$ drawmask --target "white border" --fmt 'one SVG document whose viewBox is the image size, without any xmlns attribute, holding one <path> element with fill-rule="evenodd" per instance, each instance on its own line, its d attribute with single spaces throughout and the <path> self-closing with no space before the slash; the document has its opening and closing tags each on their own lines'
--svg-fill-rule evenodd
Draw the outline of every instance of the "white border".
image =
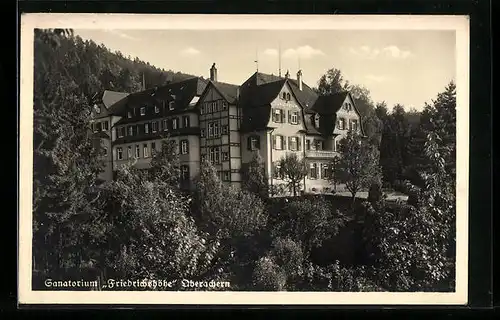
<svg viewBox="0 0 500 320">
<path fill-rule="evenodd" d="M 469 160 L 469 18 L 465 16 L 394 16 L 374 15 L 370 16 L 330 15 L 296 15 L 290 16 L 274 15 L 179 15 L 127 14 L 63 14 L 38 13 L 21 15 L 20 112 L 19 233 L 18 297 L 20 304 L 202 304 L 287 305 L 321 305 L 325 304 L 340 305 L 444 305 L 448 304 L 463 305 L 467 304 L 468 272 L 468 200 Z M 84 292 L 62 291 L 31 291 L 32 261 L 32 215 L 33 115 L 33 28 L 56 28 L 81 29 L 196 29 L 213 30 L 217 29 L 264 30 L 280 29 L 313 30 L 456 30 L 457 140 L 457 223 L 456 293 L 352 293 L 316 292 L 116 292 L 94 291 Z"/>
</svg>

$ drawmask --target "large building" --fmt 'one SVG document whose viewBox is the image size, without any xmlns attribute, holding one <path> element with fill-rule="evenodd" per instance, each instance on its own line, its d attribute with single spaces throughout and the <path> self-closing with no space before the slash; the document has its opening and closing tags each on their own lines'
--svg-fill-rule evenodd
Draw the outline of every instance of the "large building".
<svg viewBox="0 0 500 320">
<path fill-rule="evenodd" d="M 196 77 L 135 93 L 125 93 L 105 91 L 97 96 L 93 116 L 93 129 L 103 142 L 105 166 L 103 179 L 112 179 L 113 172 L 121 165 L 132 160 L 138 168 L 148 168 L 154 150 L 160 150 L 162 141 L 167 138 L 177 141 L 182 177 L 187 182 L 198 174 L 201 160 L 207 159 L 216 167 L 222 181 L 239 185 L 242 179 L 241 166 L 251 160 L 255 152 L 259 152 L 264 161 L 270 185 L 284 184 L 277 163 L 287 153 L 292 152 L 305 159 L 308 167 L 308 174 L 302 185 L 304 193 L 327 193 L 332 191 L 332 183 L 329 177 L 332 162 L 337 156 L 338 143 L 349 129 L 364 134 L 359 113 L 350 94 L 346 92 L 320 97 L 302 79 L 302 70 L 298 71 L 295 79 L 290 78 L 289 73 L 282 77 L 256 72 L 240 85 L 229 84 L 218 81 L 215 63 L 210 69 L 210 79 Z"/>
</svg>

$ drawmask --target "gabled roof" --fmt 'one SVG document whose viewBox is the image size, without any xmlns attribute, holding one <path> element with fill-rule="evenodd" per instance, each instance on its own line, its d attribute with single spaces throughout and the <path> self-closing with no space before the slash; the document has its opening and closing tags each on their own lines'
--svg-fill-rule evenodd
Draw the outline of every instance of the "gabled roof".
<svg viewBox="0 0 500 320">
<path fill-rule="evenodd" d="M 342 106 L 343 103 L 349 94 L 346 90 L 345 92 L 341 92 L 332 94 L 325 96 L 319 96 L 314 105 L 311 106 L 310 109 L 311 112 L 315 112 L 321 114 L 328 114 L 328 115 L 336 113 Z"/>
<path fill-rule="evenodd" d="M 209 80 L 209 81 L 224 98 L 226 101 L 232 104 L 236 102 L 238 98 L 238 94 L 239 86 L 237 85 L 221 82 L 217 82 Z"/>
</svg>

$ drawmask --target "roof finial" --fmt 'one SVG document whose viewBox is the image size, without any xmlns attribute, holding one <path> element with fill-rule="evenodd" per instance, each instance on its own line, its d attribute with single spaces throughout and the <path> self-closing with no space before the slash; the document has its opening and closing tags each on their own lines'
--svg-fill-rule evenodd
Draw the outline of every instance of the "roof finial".
<svg viewBox="0 0 500 320">
<path fill-rule="evenodd" d="M 281 41 L 279 44 L 279 50 L 278 54 L 279 62 L 279 76 L 281 79 Z"/>
<path fill-rule="evenodd" d="M 256 63 L 256 69 L 257 73 L 259 71 L 258 68 L 258 50 L 256 47 L 256 55 L 255 59 L 256 58 L 254 62 Z"/>
</svg>

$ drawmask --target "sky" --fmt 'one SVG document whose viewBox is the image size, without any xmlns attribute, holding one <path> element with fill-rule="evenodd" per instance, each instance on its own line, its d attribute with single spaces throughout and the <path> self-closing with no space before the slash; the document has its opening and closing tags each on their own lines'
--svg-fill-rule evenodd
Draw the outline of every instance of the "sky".
<svg viewBox="0 0 500 320">
<path fill-rule="evenodd" d="M 157 67 L 205 77 L 209 77 L 209 70 L 212 64 L 216 63 L 219 81 L 237 84 L 241 84 L 256 71 L 277 75 L 279 71 L 279 60 L 280 53 L 282 76 L 288 71 L 294 79 L 300 66 L 302 70 L 304 82 L 313 87 L 329 68 L 338 68 L 350 83 L 367 87 L 375 103 L 385 101 L 390 108 L 399 103 L 407 110 L 414 108 L 421 111 L 426 103 L 435 98 L 456 75 L 456 34 L 454 30 L 263 30 L 157 30 L 75 29 L 75 33 L 85 39 L 90 39 L 99 44 L 103 44 L 112 51 L 119 51 L 126 56 L 137 57 Z"/>
</svg>

